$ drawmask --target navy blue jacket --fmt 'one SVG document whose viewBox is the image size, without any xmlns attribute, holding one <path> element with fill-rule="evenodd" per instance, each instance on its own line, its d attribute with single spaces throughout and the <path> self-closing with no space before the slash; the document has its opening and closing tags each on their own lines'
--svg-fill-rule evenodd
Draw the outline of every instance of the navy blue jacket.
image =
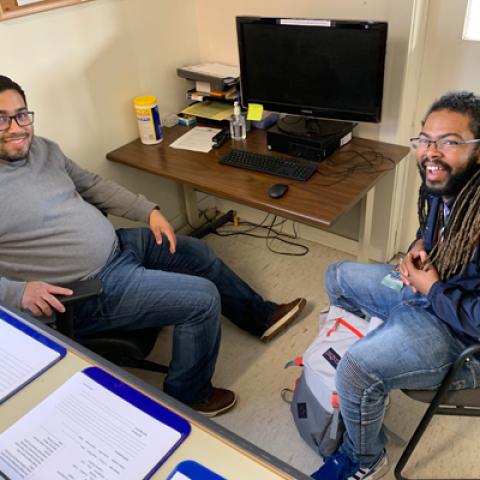
<svg viewBox="0 0 480 480">
<path fill-rule="evenodd" d="M 435 282 L 427 295 L 431 303 L 431 311 L 454 330 L 457 334 L 469 344 L 480 340 L 480 272 L 479 255 L 478 249 L 462 275 L 456 274 L 443 281 Z M 435 228 L 440 208 L 443 208 L 442 198 L 432 196 L 429 200 L 430 204 L 430 211 L 427 219 L 424 237 L 425 249 L 429 253 L 435 244 Z M 420 232 L 416 238 L 421 238 Z"/>
</svg>

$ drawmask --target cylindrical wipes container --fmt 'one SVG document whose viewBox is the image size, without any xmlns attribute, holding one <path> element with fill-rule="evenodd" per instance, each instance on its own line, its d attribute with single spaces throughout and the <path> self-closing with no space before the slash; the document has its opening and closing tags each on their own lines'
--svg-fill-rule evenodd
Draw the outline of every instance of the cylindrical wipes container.
<svg viewBox="0 0 480 480">
<path fill-rule="evenodd" d="M 134 103 L 139 130 L 140 138 L 143 143 L 148 145 L 160 143 L 163 139 L 163 134 L 160 120 L 160 116 L 158 111 L 157 100 L 155 96 L 139 96 L 134 99 Z"/>
</svg>

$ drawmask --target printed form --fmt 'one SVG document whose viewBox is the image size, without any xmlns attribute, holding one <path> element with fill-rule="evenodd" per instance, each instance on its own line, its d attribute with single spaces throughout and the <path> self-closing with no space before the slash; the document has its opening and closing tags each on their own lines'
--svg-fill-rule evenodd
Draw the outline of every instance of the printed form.
<svg viewBox="0 0 480 480">
<path fill-rule="evenodd" d="M 82 372 L 78 372 L 36 407 L 0 435 L 0 478 L 38 480 L 66 480 L 94 479 L 111 480 L 125 479 L 132 480 L 143 479 L 149 475 L 180 440 L 181 433 L 146 413 L 98 383 Z"/>
</svg>

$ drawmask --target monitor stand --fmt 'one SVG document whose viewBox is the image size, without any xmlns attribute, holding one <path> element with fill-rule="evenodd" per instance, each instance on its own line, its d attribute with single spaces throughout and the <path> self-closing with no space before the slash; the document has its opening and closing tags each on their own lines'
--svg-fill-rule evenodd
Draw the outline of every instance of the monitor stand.
<svg viewBox="0 0 480 480">
<path fill-rule="evenodd" d="M 316 138 L 320 138 L 328 136 L 335 136 L 341 134 L 346 130 L 352 130 L 356 123 L 307 117 L 294 115 L 287 115 L 278 120 L 277 127 L 280 132 L 297 137 Z"/>
</svg>

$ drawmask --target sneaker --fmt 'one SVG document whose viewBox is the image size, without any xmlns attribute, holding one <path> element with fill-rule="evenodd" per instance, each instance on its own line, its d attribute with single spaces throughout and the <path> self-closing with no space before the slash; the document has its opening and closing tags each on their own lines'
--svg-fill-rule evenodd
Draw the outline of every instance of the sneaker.
<svg viewBox="0 0 480 480">
<path fill-rule="evenodd" d="M 263 342 L 268 342 L 292 323 L 298 316 L 306 305 L 306 300 L 303 298 L 298 298 L 287 304 L 283 304 L 277 305 L 276 309 L 273 312 L 270 324 L 260 337 Z"/>
<path fill-rule="evenodd" d="M 189 405 L 191 408 L 199 413 L 208 417 L 213 417 L 224 413 L 233 408 L 236 403 L 237 398 L 234 392 L 226 389 L 218 388 L 214 387 L 212 394 L 209 399 L 203 402 L 195 403 Z"/>
<path fill-rule="evenodd" d="M 379 478 L 386 474 L 388 470 L 388 459 L 385 449 L 381 455 L 370 467 L 361 467 L 344 454 L 338 452 L 328 457 L 318 471 L 314 472 L 311 477 L 317 480 L 359 480 L 363 479 L 374 480 Z"/>
</svg>

